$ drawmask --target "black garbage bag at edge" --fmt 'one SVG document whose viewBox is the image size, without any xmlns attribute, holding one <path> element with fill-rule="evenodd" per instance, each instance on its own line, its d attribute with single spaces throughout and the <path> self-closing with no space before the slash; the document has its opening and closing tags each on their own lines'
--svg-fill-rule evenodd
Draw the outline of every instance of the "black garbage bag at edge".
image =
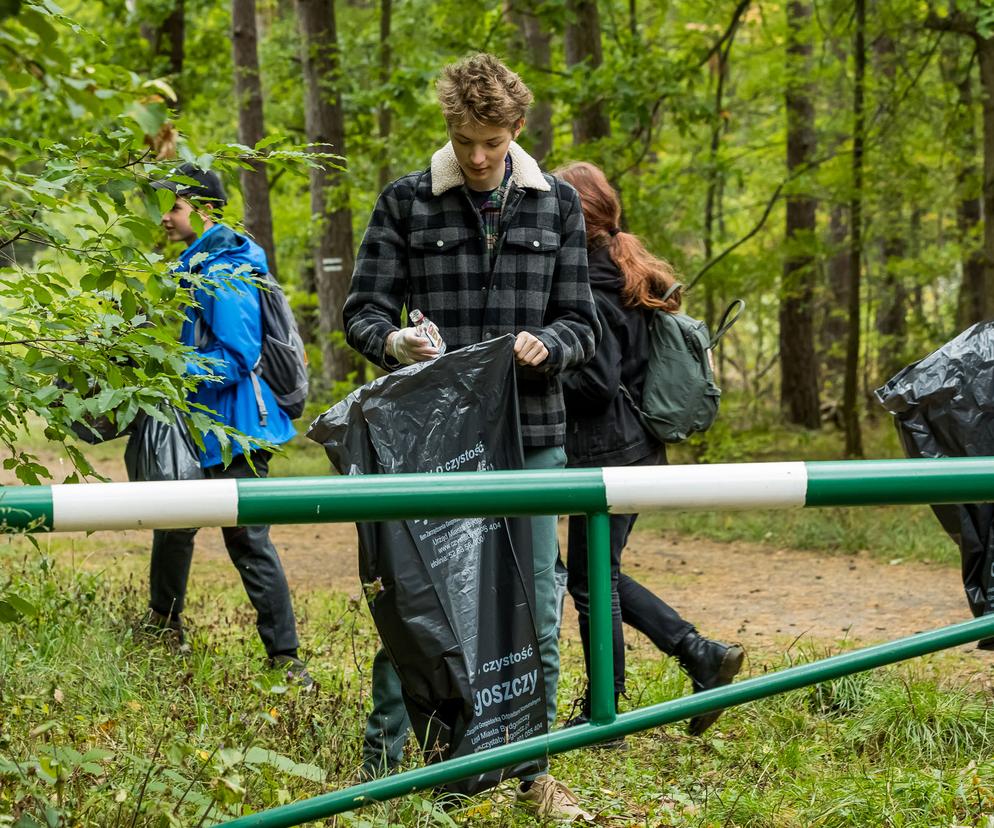
<svg viewBox="0 0 994 828">
<path fill-rule="evenodd" d="M 360 574 L 370 609 L 385 648 L 400 677 L 411 723 L 428 762 L 448 759 L 547 732 L 545 689 L 534 622 L 534 590 L 529 518 L 466 518 L 395 521 L 358 524 Z M 522 460 L 511 335 L 446 354 L 432 361 L 408 366 L 359 389 L 315 420 L 307 435 L 322 445 L 341 474 L 475 471 L 521 468 Z M 473 794 L 509 777 L 537 770 L 536 763 L 526 763 L 448 785 L 450 791 Z"/>
<path fill-rule="evenodd" d="M 125 466 L 130 481 L 166 481 L 203 479 L 203 473 L 200 463 L 199 452 L 190 433 L 187 423 L 180 412 L 170 406 L 165 418 L 172 417 L 172 421 L 165 421 L 145 413 L 139 414 L 129 431 L 130 435 L 125 450 Z"/>
<path fill-rule="evenodd" d="M 903 448 L 908 456 L 920 458 L 994 456 L 994 322 L 982 322 L 971 327 L 923 359 L 903 369 L 875 392 L 882 405 L 893 414 Z M 963 583 L 971 612 L 976 616 L 994 612 L 994 503 L 952 505 L 933 505 L 932 509 L 948 534 L 960 546 Z M 981 645 L 994 650 L 994 639 L 986 639 Z"/>
</svg>

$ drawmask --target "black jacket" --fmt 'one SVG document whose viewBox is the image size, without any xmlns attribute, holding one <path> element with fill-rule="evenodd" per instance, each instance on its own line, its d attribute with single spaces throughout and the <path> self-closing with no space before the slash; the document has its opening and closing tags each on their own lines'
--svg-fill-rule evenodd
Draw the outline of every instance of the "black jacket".
<svg viewBox="0 0 994 828">
<path fill-rule="evenodd" d="M 569 466 L 618 466 L 627 465 L 660 451 L 662 447 L 643 428 L 638 414 L 621 389 L 623 384 L 637 403 L 641 403 L 648 358 L 648 310 L 625 307 L 620 294 L 623 282 L 621 273 L 605 247 L 588 252 L 588 274 L 602 333 L 593 359 L 580 368 L 563 375 L 567 425 L 566 448 Z"/>
</svg>

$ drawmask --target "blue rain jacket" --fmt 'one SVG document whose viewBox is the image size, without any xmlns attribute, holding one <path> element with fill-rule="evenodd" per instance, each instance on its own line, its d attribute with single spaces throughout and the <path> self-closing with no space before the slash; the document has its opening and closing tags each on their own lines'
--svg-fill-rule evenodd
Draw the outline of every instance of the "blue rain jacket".
<svg viewBox="0 0 994 828">
<path fill-rule="evenodd" d="M 226 282 L 226 276 L 245 264 L 255 273 L 266 273 L 268 269 L 265 253 L 257 243 L 221 224 L 215 224 L 196 240 L 180 257 L 178 269 L 221 277 L 213 282 L 210 292 L 202 288 L 194 291 L 195 305 L 188 306 L 181 334 L 181 343 L 194 348 L 202 355 L 218 361 L 209 368 L 188 363 L 187 372 L 194 375 L 212 375 L 216 378 L 203 381 L 189 399 L 214 411 L 214 419 L 247 435 L 281 445 L 288 441 L 297 433 L 289 417 L 281 410 L 265 379 L 259 378 L 262 396 L 268 413 L 267 424 L 262 426 L 251 373 L 261 354 L 261 322 L 258 287 L 237 278 Z M 205 434 L 205 450 L 201 452 L 201 465 L 205 468 L 223 463 L 220 445 L 214 434 Z M 208 343 L 198 348 L 195 328 L 198 317 L 206 324 Z M 240 446 L 232 441 L 233 455 L 242 453 Z M 248 270 L 239 275 L 248 276 Z"/>
</svg>

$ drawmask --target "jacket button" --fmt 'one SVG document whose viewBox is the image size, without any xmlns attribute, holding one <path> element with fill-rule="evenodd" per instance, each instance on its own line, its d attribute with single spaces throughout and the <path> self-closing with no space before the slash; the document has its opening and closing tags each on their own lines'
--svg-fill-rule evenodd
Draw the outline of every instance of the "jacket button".
<svg viewBox="0 0 994 828">
<path fill-rule="evenodd" d="M 436 245 L 439 247 L 443 247 L 444 245 L 444 241 L 440 239 L 438 241 L 437 239 Z"/>
<path fill-rule="evenodd" d="M 534 240 L 533 242 L 533 246 L 537 248 L 540 246 L 540 242 L 538 240 Z"/>
</svg>

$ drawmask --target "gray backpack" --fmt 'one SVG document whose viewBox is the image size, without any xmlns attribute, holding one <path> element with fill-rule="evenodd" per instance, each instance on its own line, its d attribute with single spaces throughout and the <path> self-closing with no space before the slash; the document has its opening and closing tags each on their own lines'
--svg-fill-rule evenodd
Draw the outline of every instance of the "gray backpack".
<svg viewBox="0 0 994 828">
<path fill-rule="evenodd" d="M 268 410 L 264 402 L 258 380 L 260 376 L 264 378 L 272 391 L 280 408 L 292 419 L 298 419 L 303 413 L 309 389 L 308 362 L 305 348 L 294 316 L 288 300 L 280 285 L 269 272 L 257 273 L 262 333 L 261 353 L 251 376 L 259 412 L 260 425 L 267 425 Z M 209 347 L 210 333 L 205 322 L 198 314 L 195 326 L 195 341 L 200 348 Z"/>
<path fill-rule="evenodd" d="M 705 323 L 685 314 L 654 310 L 649 328 L 649 355 L 641 408 L 636 407 L 647 431 L 662 443 L 680 443 L 695 433 L 706 431 L 716 419 L 721 393 L 715 382 L 712 352 L 721 338 L 735 323 L 745 307 L 744 301 L 738 298 L 728 306 L 713 338 Z M 668 291 L 664 300 L 683 285 L 676 284 Z M 622 388 L 629 400 L 635 403 L 626 389 Z"/>
</svg>

